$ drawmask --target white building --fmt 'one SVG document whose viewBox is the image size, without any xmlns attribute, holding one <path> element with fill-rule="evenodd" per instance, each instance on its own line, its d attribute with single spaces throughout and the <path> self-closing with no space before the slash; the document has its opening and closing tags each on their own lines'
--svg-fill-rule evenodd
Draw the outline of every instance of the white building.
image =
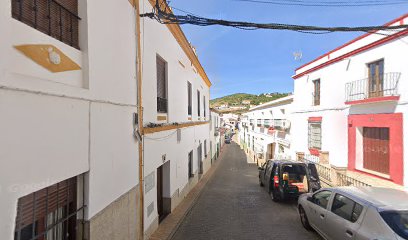
<svg viewBox="0 0 408 240">
<path fill-rule="evenodd" d="M 209 108 L 210 88 L 211 84 L 194 51 L 179 26 L 174 24 L 166 25 L 149 18 L 141 18 L 141 31 L 142 61 L 143 65 L 142 72 L 143 126 L 143 141 L 144 149 L 143 153 L 144 197 L 144 230 L 146 239 L 153 233 L 162 219 L 175 208 L 211 165 L 210 142 L 210 113 Z M 153 9 L 154 1 L 142 0 L 140 4 L 141 13 L 150 13 Z M 167 7 L 165 11 L 172 11 Z"/>
<path fill-rule="evenodd" d="M 239 116 L 237 114 L 229 113 L 225 113 L 227 114 L 222 114 L 220 115 L 221 121 L 221 125 L 226 128 L 230 129 L 234 129 L 239 119 Z"/>
<path fill-rule="evenodd" d="M 210 150 L 212 162 L 214 162 L 218 157 L 220 153 L 221 149 L 221 143 L 222 145 L 221 138 L 221 132 L 220 130 L 221 126 L 220 113 L 213 109 L 211 109 L 210 114 L 211 114 L 210 135 Z"/>
<path fill-rule="evenodd" d="M 63 235 L 80 236 L 84 233 L 91 239 L 110 239 L 110 235 L 123 239 L 137 239 L 139 222 L 139 181 L 138 144 L 134 136 L 134 114 L 138 112 L 137 104 L 136 51 L 136 13 L 129 1 L 76 1 L 26 1 L 8 0 L 0 2 L 0 31 L 3 37 L 0 43 L 0 113 L 1 117 L 0 126 L 0 233 L 1 239 L 32 239 L 32 234 L 39 235 L 38 239 L 57 234 L 61 240 Z M 58 24 L 61 16 L 63 25 Z M 48 19 L 48 9 L 52 13 Z M 62 223 L 54 225 L 58 220 Z"/>
<path fill-rule="evenodd" d="M 294 76 L 294 92 L 292 132 L 296 134 L 292 142 L 293 150 L 301 154 L 310 154 L 323 157 L 325 163 L 329 163 L 337 168 L 346 168 L 348 174 L 358 174 L 360 180 L 371 181 L 370 184 L 387 183 L 394 183 L 407 186 L 408 182 L 408 141 L 404 141 L 403 129 L 408 129 L 406 118 L 408 111 L 408 69 L 403 61 L 408 50 L 407 39 L 408 29 L 394 32 L 380 32 L 380 34 L 365 34 L 345 44 L 298 68 Z M 385 24 L 389 26 L 408 24 L 408 14 Z"/>
<path fill-rule="evenodd" d="M 262 104 L 252 108 L 246 113 L 241 116 L 241 125 L 239 133 L 239 142 L 244 149 L 253 160 L 259 165 L 269 159 L 286 159 L 290 158 L 291 137 L 291 122 L 290 118 L 293 96 L 288 96 Z"/>
</svg>

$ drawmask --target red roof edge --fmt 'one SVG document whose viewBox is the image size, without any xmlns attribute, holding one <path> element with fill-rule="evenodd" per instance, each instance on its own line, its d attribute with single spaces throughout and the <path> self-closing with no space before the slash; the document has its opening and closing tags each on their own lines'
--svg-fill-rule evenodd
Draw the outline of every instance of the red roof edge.
<svg viewBox="0 0 408 240">
<path fill-rule="evenodd" d="M 329 55 L 334 52 L 339 50 L 351 44 L 368 36 L 372 34 L 373 33 L 366 33 L 336 48 L 335 49 L 328 52 L 305 64 L 295 69 L 295 71 L 296 71 L 319 60 Z M 389 26 L 407 17 L 408 17 L 408 13 L 405 14 L 383 25 L 384 26 Z"/>
</svg>

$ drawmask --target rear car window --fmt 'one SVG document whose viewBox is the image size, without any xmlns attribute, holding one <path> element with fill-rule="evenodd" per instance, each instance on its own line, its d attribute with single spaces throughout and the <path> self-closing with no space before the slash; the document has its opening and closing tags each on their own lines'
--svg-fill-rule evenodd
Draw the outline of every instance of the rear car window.
<svg viewBox="0 0 408 240">
<path fill-rule="evenodd" d="M 383 211 L 385 212 L 380 212 L 380 215 L 393 231 L 401 237 L 405 239 L 408 239 L 408 211 Z"/>
<path fill-rule="evenodd" d="M 286 172 L 290 174 L 298 174 L 305 175 L 306 173 L 306 167 L 303 165 L 290 164 L 288 165 L 283 165 L 282 168 L 282 172 Z"/>
<path fill-rule="evenodd" d="M 363 206 L 357 203 L 349 198 L 344 196 L 340 194 L 336 194 L 332 205 L 331 211 L 337 215 L 343 218 L 352 222 L 356 222 L 361 214 L 362 210 L 363 210 Z"/>
</svg>

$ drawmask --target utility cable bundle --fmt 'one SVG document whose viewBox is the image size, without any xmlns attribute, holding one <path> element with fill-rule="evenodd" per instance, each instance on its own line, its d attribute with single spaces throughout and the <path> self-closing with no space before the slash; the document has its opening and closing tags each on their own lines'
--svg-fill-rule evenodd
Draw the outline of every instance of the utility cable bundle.
<svg viewBox="0 0 408 240">
<path fill-rule="evenodd" d="M 162 10 L 162 6 L 159 5 L 158 0 L 156 0 L 156 5 L 152 12 L 139 15 L 142 17 L 147 17 L 154 19 L 163 24 L 177 24 L 182 25 L 187 24 L 199 26 L 213 26 L 215 25 L 232 27 L 245 30 L 269 29 L 272 30 L 287 30 L 313 34 L 320 34 L 336 32 L 358 32 L 393 31 L 398 31 L 407 29 L 408 25 L 384 26 L 370 26 L 348 27 L 328 27 L 318 26 L 296 25 L 276 23 L 259 23 L 236 21 L 230 21 L 219 19 L 213 19 L 201 17 L 193 14 L 180 15 L 176 15 L 167 9 Z M 168 8 L 167 4 L 164 8 Z"/>
</svg>

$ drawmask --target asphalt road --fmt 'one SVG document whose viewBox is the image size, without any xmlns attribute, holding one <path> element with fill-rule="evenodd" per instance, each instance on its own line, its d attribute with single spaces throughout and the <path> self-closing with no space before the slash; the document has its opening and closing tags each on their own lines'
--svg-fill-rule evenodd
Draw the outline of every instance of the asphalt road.
<svg viewBox="0 0 408 240">
<path fill-rule="evenodd" d="M 247 163 L 245 154 L 236 143 L 233 142 L 229 145 L 227 145 L 220 164 L 207 184 L 191 211 L 186 217 L 172 238 L 176 240 L 203 239 L 275 239 L 279 240 L 294 239 L 300 240 L 303 239 L 321 239 L 316 233 L 306 231 L 302 226 L 296 208 L 296 202 L 286 203 L 276 203 L 272 201 L 267 193 L 259 186 L 258 179 L 258 171 L 256 165 Z"/>
</svg>

